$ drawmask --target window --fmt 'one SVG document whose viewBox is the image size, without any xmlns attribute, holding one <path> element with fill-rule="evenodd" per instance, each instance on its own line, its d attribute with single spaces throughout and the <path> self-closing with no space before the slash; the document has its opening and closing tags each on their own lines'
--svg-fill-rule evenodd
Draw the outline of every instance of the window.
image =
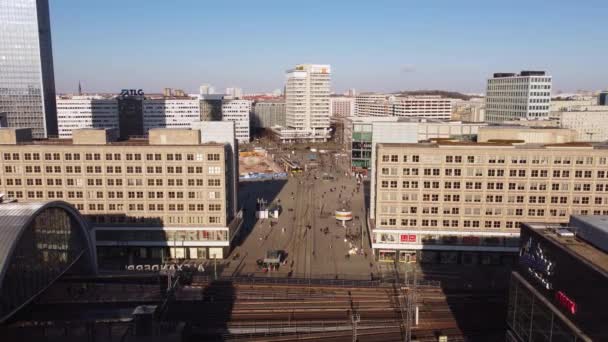
<svg viewBox="0 0 608 342">
<path fill-rule="evenodd" d="M 219 161 L 220 159 L 220 154 L 216 153 L 214 154 L 208 154 L 207 156 L 207 160 L 210 161 Z"/>
</svg>

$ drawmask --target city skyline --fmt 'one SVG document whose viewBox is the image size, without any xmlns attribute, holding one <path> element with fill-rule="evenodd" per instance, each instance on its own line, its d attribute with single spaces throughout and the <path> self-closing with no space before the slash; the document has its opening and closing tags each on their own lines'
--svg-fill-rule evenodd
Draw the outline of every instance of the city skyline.
<svg viewBox="0 0 608 342">
<path fill-rule="evenodd" d="M 598 90 L 607 88 L 608 71 L 600 67 L 607 48 L 601 44 L 606 4 L 598 1 L 587 2 L 584 7 L 573 3 L 557 4 L 553 2 L 490 4 L 475 1 L 462 4 L 439 3 L 410 5 L 393 1 L 357 4 L 343 2 L 327 4 L 313 1 L 305 8 L 274 2 L 259 4 L 240 2 L 230 4 L 189 2 L 177 7 L 169 3 L 117 2 L 89 3 L 64 1 L 51 3 L 51 8 L 57 89 L 59 93 L 76 92 L 79 79 L 85 92 L 115 92 L 123 88 L 142 88 L 149 92 L 161 92 L 164 87 L 181 88 L 193 94 L 201 84 L 208 83 L 219 89 L 236 86 L 248 93 L 281 89 L 285 82 L 284 72 L 294 64 L 309 63 L 331 64 L 334 69 L 333 91 L 341 92 L 351 87 L 363 91 L 389 91 L 423 89 L 442 89 L 483 94 L 487 78 L 493 73 L 512 70 L 545 70 L 554 77 L 554 91 Z"/>
</svg>

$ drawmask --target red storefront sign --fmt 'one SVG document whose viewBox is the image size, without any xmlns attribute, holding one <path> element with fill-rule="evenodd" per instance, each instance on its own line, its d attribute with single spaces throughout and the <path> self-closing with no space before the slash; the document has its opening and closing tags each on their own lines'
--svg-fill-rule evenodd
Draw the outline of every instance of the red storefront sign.
<svg viewBox="0 0 608 342">
<path fill-rule="evenodd" d="M 400 236 L 400 241 L 403 242 L 416 242 L 416 235 L 412 234 L 403 234 L 401 235 Z"/>
<path fill-rule="evenodd" d="M 558 303 L 572 314 L 575 315 L 577 310 L 576 303 L 567 296 L 561 291 L 557 291 L 555 295 L 555 298 Z"/>
</svg>

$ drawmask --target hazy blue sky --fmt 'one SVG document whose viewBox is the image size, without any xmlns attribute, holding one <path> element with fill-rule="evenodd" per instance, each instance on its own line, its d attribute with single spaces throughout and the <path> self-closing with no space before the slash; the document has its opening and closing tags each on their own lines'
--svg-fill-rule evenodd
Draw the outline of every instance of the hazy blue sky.
<svg viewBox="0 0 608 342">
<path fill-rule="evenodd" d="M 59 92 L 76 91 L 78 80 L 82 80 L 85 91 L 117 91 L 122 88 L 142 88 L 148 92 L 160 92 L 163 87 L 183 88 L 188 91 L 196 91 L 201 83 L 212 83 L 219 91 L 228 86 L 240 86 L 247 92 L 272 90 L 283 87 L 285 70 L 298 63 L 332 64 L 334 90 L 339 92 L 351 87 L 358 90 L 389 91 L 404 89 L 442 89 L 483 93 L 487 76 L 493 72 L 529 69 L 547 70 L 554 77 L 554 91 L 608 88 L 608 1 L 515 0 L 499 1 L 370 0 L 366 1 L 269 1 L 141 0 L 114 1 L 50 0 L 56 83 Z"/>
</svg>

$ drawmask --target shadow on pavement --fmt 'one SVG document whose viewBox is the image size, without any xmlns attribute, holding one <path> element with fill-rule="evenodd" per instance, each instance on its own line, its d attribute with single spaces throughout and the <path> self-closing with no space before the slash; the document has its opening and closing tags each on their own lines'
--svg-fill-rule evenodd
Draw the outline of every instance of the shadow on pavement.
<svg viewBox="0 0 608 342">
<path fill-rule="evenodd" d="M 267 180 L 265 181 L 251 181 L 239 183 L 239 187 L 238 200 L 240 208 L 244 210 L 244 221 L 239 235 L 234 242 L 234 246 L 240 246 L 246 239 L 253 229 L 258 220 L 255 215 L 257 199 L 262 198 L 269 204 L 273 203 L 284 186 L 287 182 L 287 180 Z"/>
</svg>

